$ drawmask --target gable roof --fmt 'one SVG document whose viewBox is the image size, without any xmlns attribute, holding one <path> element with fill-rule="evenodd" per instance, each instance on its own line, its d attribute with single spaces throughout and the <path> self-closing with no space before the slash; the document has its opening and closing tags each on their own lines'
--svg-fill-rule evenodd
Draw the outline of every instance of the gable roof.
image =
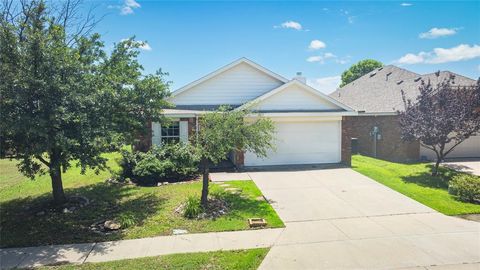
<svg viewBox="0 0 480 270">
<path fill-rule="evenodd" d="M 216 76 L 237 66 L 244 63 L 280 81 L 284 83 L 288 82 L 289 80 L 276 73 L 275 73 L 256 63 L 244 57 L 243 57 L 208 74 L 203 77 L 188 84 L 176 90 L 171 93 L 171 98 L 190 89 Z"/>
<path fill-rule="evenodd" d="M 345 111 L 353 111 L 352 108 L 340 102 L 335 99 L 330 97 L 311 87 L 295 79 L 294 79 L 272 90 L 237 108 L 238 109 L 242 109 L 259 103 L 280 92 L 283 91 L 293 85 L 299 87 L 304 90 L 339 107 L 340 108 Z"/>
<path fill-rule="evenodd" d="M 475 80 L 447 71 L 433 73 L 422 75 L 391 65 L 388 65 L 381 68 L 376 69 L 330 94 L 331 97 L 353 108 L 358 111 L 363 111 L 367 113 L 394 113 L 399 110 L 403 110 L 404 106 L 401 92 L 403 91 L 407 99 L 414 100 L 419 94 L 419 90 L 422 80 L 429 81 L 434 85 L 440 83 L 454 74 L 456 85 L 471 85 L 475 84 Z"/>
</svg>

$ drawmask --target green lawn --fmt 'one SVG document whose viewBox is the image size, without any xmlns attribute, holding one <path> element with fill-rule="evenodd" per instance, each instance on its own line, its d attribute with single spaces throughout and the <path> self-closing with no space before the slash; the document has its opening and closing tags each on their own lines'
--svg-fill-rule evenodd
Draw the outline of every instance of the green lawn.
<svg viewBox="0 0 480 270">
<path fill-rule="evenodd" d="M 442 176 L 434 177 L 430 176 L 431 166 L 429 163 L 421 163 L 407 164 L 390 162 L 359 155 L 352 156 L 352 168 L 357 171 L 375 180 L 380 183 L 389 187 L 415 200 L 440 212 L 449 215 L 454 215 L 480 213 L 480 205 L 476 204 L 461 202 L 448 194 L 448 181 L 452 175 L 459 173 L 450 169 L 442 168 L 441 172 Z"/>
<path fill-rule="evenodd" d="M 284 227 L 283 223 L 268 202 L 256 199 L 262 194 L 252 181 L 239 181 L 227 182 L 232 187 L 240 188 L 242 192 L 236 195 L 224 192 L 224 187 L 211 183 L 211 193 L 222 197 L 230 204 L 230 213 L 213 220 L 188 220 L 174 210 L 191 195 L 200 197 L 201 185 L 200 181 L 178 184 L 173 184 L 157 187 L 140 187 L 132 185 L 115 185 L 104 183 L 110 176 L 110 172 L 102 172 L 98 175 L 90 171 L 85 175 L 81 175 L 78 168 L 73 168 L 63 175 L 64 185 L 68 195 L 82 195 L 92 200 L 90 204 L 71 213 L 48 212 L 42 216 L 35 215 L 51 200 L 50 178 L 46 175 L 32 181 L 20 175 L 15 167 L 15 161 L 0 160 L 0 227 L 0 247 L 34 246 L 38 245 L 76 243 L 138 238 L 172 234 L 173 229 L 185 229 L 192 233 L 220 231 L 243 230 L 249 229 L 246 218 L 261 217 L 266 219 L 269 227 Z M 107 235 L 100 235 L 90 230 L 90 225 L 96 221 L 122 218 L 135 221 L 135 224 L 118 233 Z M 118 154 L 108 154 L 109 163 L 113 170 L 118 169 L 115 160 Z"/>
<path fill-rule="evenodd" d="M 68 265 L 38 268 L 44 270 L 68 270 L 72 269 L 87 270 L 99 270 L 103 269 L 107 270 L 118 270 L 123 269 L 127 270 L 144 269 L 182 269 L 186 270 L 191 269 L 203 269 L 234 270 L 232 269 L 242 270 L 257 269 L 269 250 L 266 248 L 232 251 L 226 251 L 180 254 L 169 255 L 154 257 L 149 257 L 136 259 L 124 260 L 100 263 L 90 263 L 79 265 Z"/>
</svg>

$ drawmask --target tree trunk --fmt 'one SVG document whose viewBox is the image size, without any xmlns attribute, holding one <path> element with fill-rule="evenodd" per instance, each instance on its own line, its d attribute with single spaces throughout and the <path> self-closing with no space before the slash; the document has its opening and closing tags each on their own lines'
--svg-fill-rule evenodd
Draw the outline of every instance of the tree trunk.
<svg viewBox="0 0 480 270">
<path fill-rule="evenodd" d="M 61 167 L 59 162 L 58 157 L 59 154 L 54 152 L 51 156 L 49 172 L 51 178 L 52 186 L 52 192 L 54 200 L 55 205 L 61 205 L 65 203 L 66 201 L 66 197 L 64 193 L 63 185 L 62 180 Z"/>
<path fill-rule="evenodd" d="M 201 204 L 204 208 L 207 207 L 208 202 L 209 184 L 209 169 L 208 160 L 204 159 L 203 158 L 201 162 L 202 170 L 202 174 L 203 176 L 202 185 Z"/>
<path fill-rule="evenodd" d="M 435 165 L 432 171 L 432 176 L 436 176 L 438 175 L 438 171 L 440 163 L 441 163 L 441 159 L 437 158 Z"/>
</svg>

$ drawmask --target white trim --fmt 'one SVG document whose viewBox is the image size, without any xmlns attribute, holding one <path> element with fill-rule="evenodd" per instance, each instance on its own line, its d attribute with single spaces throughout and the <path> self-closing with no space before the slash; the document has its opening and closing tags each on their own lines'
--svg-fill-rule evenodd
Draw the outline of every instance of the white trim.
<svg viewBox="0 0 480 270">
<path fill-rule="evenodd" d="M 187 143 L 188 141 L 188 121 L 179 121 L 179 137 L 181 142 Z"/>
<path fill-rule="evenodd" d="M 208 74 L 205 76 L 186 85 L 172 92 L 170 98 L 177 96 L 177 95 L 186 91 L 197 85 L 210 79 L 236 66 L 242 63 L 245 63 L 270 76 L 286 84 L 289 80 L 278 74 L 271 71 L 252 61 L 248 59 L 243 57 L 227 65 L 220 68 L 213 72 Z"/>
<path fill-rule="evenodd" d="M 293 112 L 271 113 L 253 113 L 248 115 L 248 117 L 268 117 L 272 118 L 277 117 L 324 117 L 341 116 L 357 116 L 357 113 L 353 111 L 348 111 L 344 112 Z"/>
<path fill-rule="evenodd" d="M 362 111 L 358 112 L 358 116 L 394 116 L 399 114 L 395 112 L 360 112 Z"/>
<path fill-rule="evenodd" d="M 334 104 L 347 111 L 355 111 L 352 108 L 338 101 L 307 85 L 294 79 L 285 84 L 282 85 L 262 95 L 251 101 L 250 101 L 239 107 L 235 110 L 240 110 L 253 105 L 268 98 L 273 95 L 282 91 L 288 88 L 289 86 L 294 85 L 301 87 L 301 88 L 310 92 L 315 95 L 324 99 Z"/>
</svg>

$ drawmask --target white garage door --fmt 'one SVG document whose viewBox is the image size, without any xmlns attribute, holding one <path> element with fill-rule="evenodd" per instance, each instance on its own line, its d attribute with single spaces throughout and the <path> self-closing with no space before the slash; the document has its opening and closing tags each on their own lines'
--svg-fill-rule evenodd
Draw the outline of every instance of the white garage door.
<svg viewBox="0 0 480 270">
<path fill-rule="evenodd" d="M 480 157 L 480 135 L 472 136 L 457 146 L 455 148 L 452 152 L 448 154 L 447 158 L 476 158 Z M 424 156 L 432 160 L 436 158 L 435 154 L 432 150 L 422 147 L 421 148 L 421 156 Z M 449 149 L 449 145 L 447 145 L 445 149 Z"/>
<path fill-rule="evenodd" d="M 276 122 L 276 150 L 270 152 L 266 158 L 258 158 L 255 154 L 248 152 L 245 153 L 245 166 L 283 165 L 290 164 L 307 164 L 330 163 L 337 163 L 341 161 L 341 121 L 323 121 L 321 122 Z"/>
</svg>

